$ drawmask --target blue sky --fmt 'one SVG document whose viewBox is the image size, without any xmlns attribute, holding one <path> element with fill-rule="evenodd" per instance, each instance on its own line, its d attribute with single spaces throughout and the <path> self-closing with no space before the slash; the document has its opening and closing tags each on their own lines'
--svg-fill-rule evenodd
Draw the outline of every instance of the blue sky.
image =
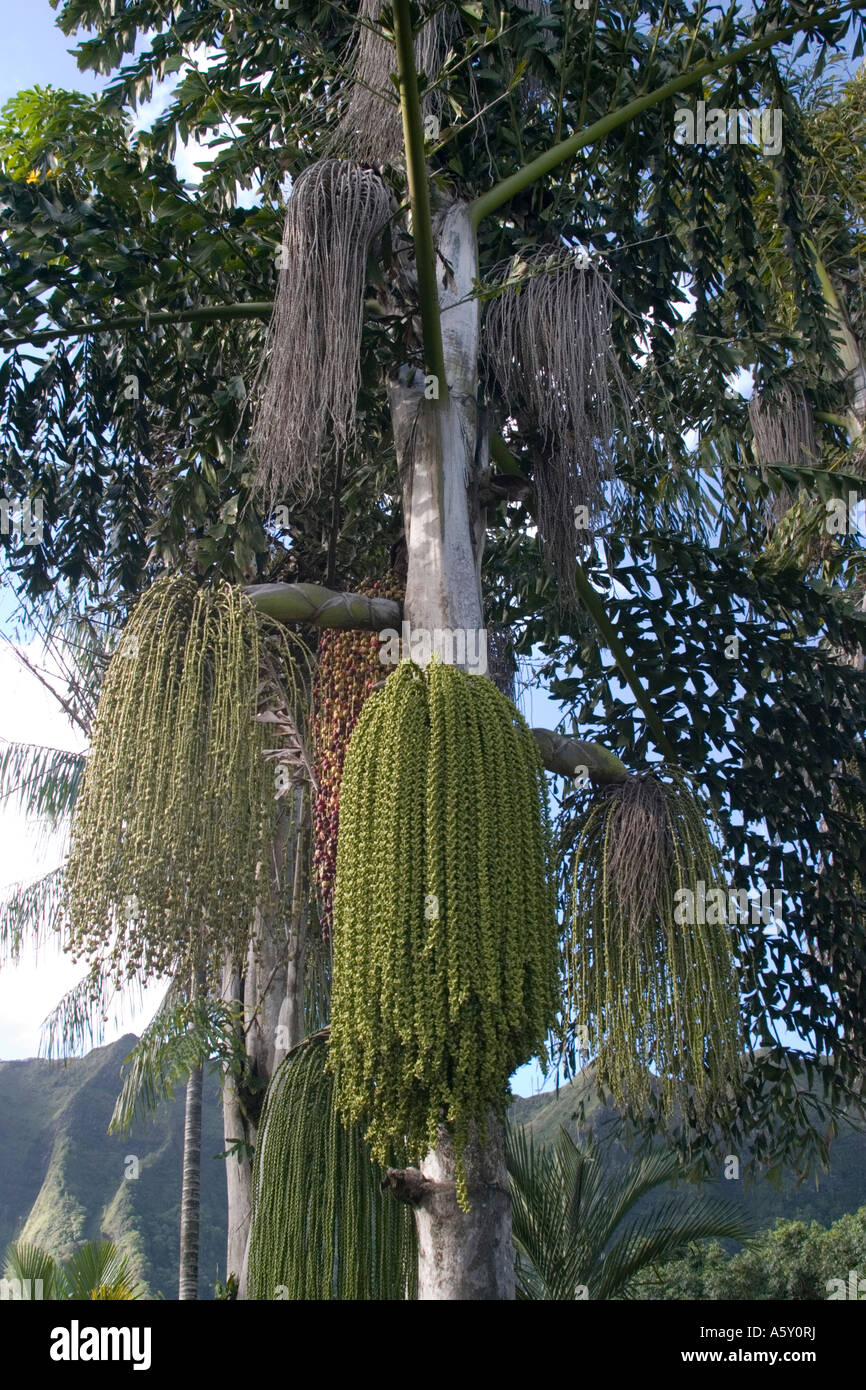
<svg viewBox="0 0 866 1390">
<path fill-rule="evenodd" d="M 0 104 L 4 103 L 19 90 L 33 85 L 64 87 L 88 91 L 98 90 L 105 80 L 79 71 L 75 60 L 68 51 L 73 44 L 56 26 L 56 15 L 46 0 L 0 0 L 0 14 L 2 18 L 2 44 L 0 48 Z"/>
</svg>

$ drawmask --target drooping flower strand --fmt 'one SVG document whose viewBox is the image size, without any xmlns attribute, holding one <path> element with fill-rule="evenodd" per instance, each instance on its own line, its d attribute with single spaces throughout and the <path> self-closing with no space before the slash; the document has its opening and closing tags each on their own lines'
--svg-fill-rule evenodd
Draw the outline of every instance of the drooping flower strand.
<svg viewBox="0 0 866 1390">
<path fill-rule="evenodd" d="M 146 977 L 170 972 L 193 948 L 203 962 L 228 950 L 245 951 L 256 908 L 273 909 L 282 889 L 270 871 L 277 806 L 273 766 L 264 755 L 275 746 L 272 726 L 258 722 L 262 698 L 270 698 L 269 682 L 260 682 L 263 653 L 284 672 L 284 689 L 302 729 L 306 727 L 311 655 L 298 637 L 258 614 L 241 591 L 224 584 L 212 590 L 179 575 L 159 579 L 139 600 L 106 673 L 81 791 L 73 820 L 70 854 L 64 877 L 71 943 L 76 956 L 103 960 L 113 978 Z"/>
<path fill-rule="evenodd" d="M 704 812 L 685 778 L 674 771 L 631 778 L 605 790 L 588 811 L 574 852 L 572 905 L 565 958 L 568 993 L 567 1018 L 583 1033 L 585 1054 L 596 1059 L 598 1081 L 618 1101 L 643 1110 L 657 1096 L 667 1117 L 678 1105 L 704 1124 L 714 1104 L 735 1087 L 742 1072 L 743 1050 L 733 928 L 728 922 L 729 898 Z"/>
<path fill-rule="evenodd" d="M 417 1255 L 414 1221 L 409 1207 L 382 1193 L 382 1169 L 374 1164 L 358 1124 L 343 1126 L 334 1103 L 334 1080 L 326 1065 L 328 1048 L 325 1036 L 313 1036 L 287 1056 L 272 1078 L 263 1109 L 253 1176 L 253 1205 L 249 1250 L 249 1297 L 264 1300 L 395 1300 L 415 1297 L 417 1278 Z"/>
<path fill-rule="evenodd" d="M 379 659 L 380 644 L 378 634 L 359 630 L 326 629 L 320 634 L 316 679 L 311 720 L 315 753 L 314 866 L 323 935 L 327 940 L 331 932 L 339 821 L 339 792 L 345 753 L 365 701 L 390 670 Z M 402 599 L 406 583 L 392 572 L 385 579 L 360 584 L 356 592 L 393 599 Z"/>
<path fill-rule="evenodd" d="M 296 180 L 287 206 L 278 287 L 251 435 L 251 447 L 258 464 L 257 480 L 268 504 L 314 492 L 323 459 L 346 452 L 354 441 L 360 378 L 360 352 L 367 259 L 390 214 L 390 193 L 377 173 L 340 160 L 326 159 L 309 166 Z"/>
</svg>

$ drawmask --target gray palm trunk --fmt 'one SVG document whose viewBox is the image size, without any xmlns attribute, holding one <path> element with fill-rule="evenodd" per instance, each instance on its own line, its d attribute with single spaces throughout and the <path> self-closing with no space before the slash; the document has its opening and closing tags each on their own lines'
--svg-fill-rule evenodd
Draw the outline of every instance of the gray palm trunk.
<svg viewBox="0 0 866 1390">
<path fill-rule="evenodd" d="M 199 1065 L 191 1071 L 187 1081 L 183 1153 L 179 1274 L 179 1301 L 194 1300 L 198 1298 L 202 1109 L 203 1068 Z"/>
<path fill-rule="evenodd" d="M 480 472 L 488 467 L 488 439 L 478 411 L 479 304 L 472 292 L 477 273 L 476 241 L 467 206 L 452 203 L 436 219 L 438 281 L 446 380 L 438 383 L 439 399 L 429 399 L 423 374 L 405 370 L 389 392 L 397 456 L 405 482 L 403 502 L 409 564 L 404 616 L 412 629 L 463 631 L 468 652 L 478 649 L 471 637 L 483 629 L 480 571 L 485 519 L 478 499 Z M 443 1126 L 438 1147 L 391 1189 L 413 1204 L 419 1239 L 419 1298 L 426 1300 L 509 1300 L 515 1298 L 510 1204 L 502 1124 L 490 1115 L 486 1145 L 471 1143 L 465 1156 L 471 1210 L 466 1214 L 458 1206 L 452 1136 Z M 304 887 L 297 828 L 279 852 L 295 863 L 295 903 L 288 932 L 277 924 L 258 924 L 258 951 L 251 954 L 243 978 L 228 965 L 223 985 L 225 997 L 242 1002 L 252 1023 L 244 1041 L 256 1074 L 267 1081 L 283 1054 L 303 1038 Z M 240 1299 L 246 1296 L 246 1256 L 252 1200 L 250 1163 L 244 1155 L 227 1161 L 229 1216 L 227 1269 L 238 1277 Z M 226 1139 L 254 1143 L 256 1126 L 233 1079 L 227 1078 L 223 1096 Z"/>
</svg>

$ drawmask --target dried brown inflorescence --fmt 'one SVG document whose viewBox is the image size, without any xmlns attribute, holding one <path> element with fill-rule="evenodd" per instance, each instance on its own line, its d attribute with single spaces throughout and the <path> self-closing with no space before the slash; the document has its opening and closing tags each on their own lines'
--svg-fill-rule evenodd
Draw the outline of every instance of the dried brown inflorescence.
<svg viewBox="0 0 866 1390">
<path fill-rule="evenodd" d="M 287 495 L 309 496 L 315 488 L 324 458 L 347 451 L 355 438 L 364 291 L 368 258 L 390 215 L 390 194 L 377 173 L 333 158 L 312 164 L 296 181 L 288 205 L 282 244 L 282 263 L 250 443 L 258 464 L 258 483 L 270 506 Z"/>
<path fill-rule="evenodd" d="M 352 79 L 347 100 L 330 143 L 330 152 L 380 166 L 393 165 L 402 160 L 404 151 L 402 118 L 396 88 L 391 78 L 396 68 L 395 46 L 379 30 L 378 21 L 383 8 L 383 0 L 361 0 L 358 13 L 359 25 L 349 58 Z M 415 40 L 415 65 L 418 72 L 424 74 L 428 88 L 438 75 L 453 22 L 448 6 L 442 6 L 420 29 Z M 440 114 L 441 102 L 438 92 L 427 89 L 422 96 L 422 112 L 425 118 Z"/>
<path fill-rule="evenodd" d="M 545 247 L 514 263 L 504 280 L 504 290 L 490 303 L 485 320 L 489 385 L 502 396 L 506 408 L 532 432 L 530 443 L 539 460 L 535 473 L 539 526 L 564 602 L 577 606 L 574 569 L 583 527 L 576 508 L 586 507 L 589 521 L 604 504 L 602 484 L 614 476 L 613 451 L 616 430 L 614 392 L 627 401 L 627 389 L 613 351 L 611 336 L 612 293 L 606 280 L 584 257 L 565 247 Z"/>
</svg>

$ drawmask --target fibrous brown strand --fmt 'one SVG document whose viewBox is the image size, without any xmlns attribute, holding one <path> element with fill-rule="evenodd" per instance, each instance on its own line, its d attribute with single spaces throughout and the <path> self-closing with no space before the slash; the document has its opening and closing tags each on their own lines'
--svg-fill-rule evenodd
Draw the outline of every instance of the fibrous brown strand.
<svg viewBox="0 0 866 1390">
<path fill-rule="evenodd" d="M 749 402 L 749 414 L 753 432 L 755 452 L 761 466 L 788 464 L 798 467 L 813 467 L 819 456 L 812 410 L 805 398 L 784 385 L 771 395 L 755 391 Z M 786 487 L 772 499 L 767 522 L 772 526 L 778 523 L 791 506 L 795 498 Z"/>
<path fill-rule="evenodd" d="M 368 258 L 390 215 L 390 195 L 377 173 L 340 160 L 328 159 L 315 163 L 298 177 L 289 200 L 283 235 L 281 269 L 251 435 L 251 447 L 258 464 L 257 482 L 270 506 L 286 496 L 308 496 L 314 489 L 325 458 L 348 450 L 355 438 L 364 291 Z"/>
<path fill-rule="evenodd" d="M 531 431 L 531 446 L 538 459 L 535 471 L 539 528 L 565 604 L 577 606 L 574 570 L 582 533 L 604 505 L 603 483 L 614 477 L 615 391 L 626 402 L 628 393 L 611 344 L 612 291 L 603 276 L 571 249 L 547 247 L 520 259 L 504 279 L 505 288 L 488 306 L 485 326 L 489 386 L 502 397 L 503 408 Z M 576 511 L 586 507 L 586 518 Z"/>
<path fill-rule="evenodd" d="M 596 1059 L 597 1080 L 618 1101 L 642 1109 L 656 1096 L 668 1117 L 678 1103 L 703 1122 L 723 1096 L 730 1097 L 742 1072 L 742 1038 L 733 926 L 729 921 L 729 896 L 702 809 L 682 774 L 672 772 L 631 778 L 600 795 L 588 811 L 575 849 L 572 905 L 565 957 L 571 1027 L 582 1034 L 581 1052 Z"/>
<path fill-rule="evenodd" d="M 402 119 L 396 87 L 391 79 L 398 69 L 394 44 L 379 32 L 378 21 L 384 7 L 383 0 L 361 0 L 358 13 L 359 23 L 349 62 L 352 75 L 348 96 L 330 143 L 330 153 L 382 167 L 402 162 L 404 152 Z M 415 66 L 419 74 L 424 74 L 428 88 L 438 75 L 453 23 L 445 4 L 422 26 L 415 39 Z M 422 114 L 426 117 L 439 114 L 441 103 L 439 93 L 434 90 L 422 93 Z"/>
</svg>

